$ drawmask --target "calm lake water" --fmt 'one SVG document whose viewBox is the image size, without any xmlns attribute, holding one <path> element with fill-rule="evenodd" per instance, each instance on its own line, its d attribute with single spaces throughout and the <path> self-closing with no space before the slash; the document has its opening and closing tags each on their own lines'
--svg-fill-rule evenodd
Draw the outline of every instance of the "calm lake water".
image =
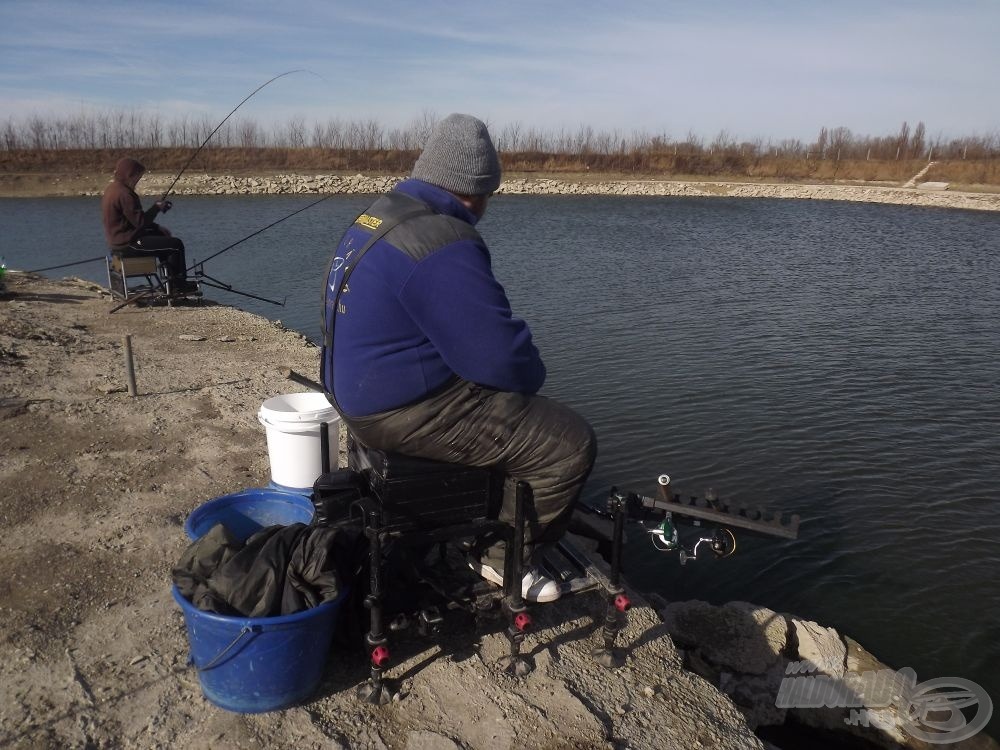
<svg viewBox="0 0 1000 750">
<path fill-rule="evenodd" d="M 913 666 L 920 680 L 950 675 L 975 680 L 1000 701 L 1000 287 L 1000 215 L 876 205 L 768 200 L 509 196 L 496 198 L 480 228 L 491 247 L 496 274 L 507 289 L 516 314 L 529 320 L 550 373 L 544 392 L 572 404 L 592 422 L 600 439 L 600 456 L 585 498 L 600 503 L 611 484 L 652 495 L 658 473 L 669 473 L 682 494 L 701 494 L 710 486 L 722 497 L 802 514 L 800 540 L 789 542 L 742 536 L 736 557 L 678 565 L 676 556 L 658 554 L 636 529 L 627 553 L 627 574 L 636 585 L 672 599 L 749 600 L 837 627 L 894 667 Z M 316 340 L 324 266 L 341 231 L 370 201 L 364 197 L 333 198 L 218 257 L 205 270 L 247 292 L 288 300 L 283 309 L 221 292 L 209 296 L 284 322 Z M 1 252 L 12 268 L 35 268 L 103 253 L 97 199 L 0 200 Z M 311 201 L 303 197 L 179 198 L 164 222 L 185 239 L 189 260 L 208 255 Z M 106 283 L 102 263 L 52 273 L 73 274 Z"/>
</svg>

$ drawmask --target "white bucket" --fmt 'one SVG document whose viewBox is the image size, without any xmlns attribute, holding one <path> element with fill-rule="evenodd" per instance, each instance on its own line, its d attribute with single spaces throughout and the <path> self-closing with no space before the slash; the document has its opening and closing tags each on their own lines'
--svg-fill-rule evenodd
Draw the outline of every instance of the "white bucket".
<svg viewBox="0 0 1000 750">
<path fill-rule="evenodd" d="M 275 484 L 290 488 L 311 489 L 315 481 L 322 472 L 320 425 L 325 422 L 329 425 L 329 442 L 330 466 L 336 469 L 338 461 L 340 416 L 322 393 L 308 392 L 275 396 L 266 400 L 262 405 L 257 417 L 265 428 L 272 480 Z"/>
</svg>

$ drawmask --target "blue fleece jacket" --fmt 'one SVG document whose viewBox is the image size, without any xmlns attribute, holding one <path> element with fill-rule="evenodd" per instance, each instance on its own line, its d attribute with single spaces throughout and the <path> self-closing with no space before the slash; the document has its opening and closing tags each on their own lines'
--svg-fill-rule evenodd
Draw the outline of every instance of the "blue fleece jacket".
<svg viewBox="0 0 1000 750">
<path fill-rule="evenodd" d="M 334 366 L 324 361 L 325 388 L 333 391 L 340 406 L 348 416 L 367 416 L 419 401 L 457 375 L 466 380 L 500 390 L 533 394 L 541 389 L 546 371 L 526 323 L 513 316 L 505 291 L 492 274 L 489 251 L 480 239 L 456 239 L 416 259 L 391 243 L 392 233 L 373 244 L 353 271 L 342 294 L 334 329 Z M 412 178 L 399 184 L 395 190 L 423 202 L 434 212 L 474 225 L 478 219 L 447 191 Z M 366 243 L 372 232 L 357 222 L 343 235 L 336 258 L 347 258 Z M 342 263 L 334 262 L 327 284 L 325 316 L 329 322 L 335 290 L 339 284 Z"/>
</svg>

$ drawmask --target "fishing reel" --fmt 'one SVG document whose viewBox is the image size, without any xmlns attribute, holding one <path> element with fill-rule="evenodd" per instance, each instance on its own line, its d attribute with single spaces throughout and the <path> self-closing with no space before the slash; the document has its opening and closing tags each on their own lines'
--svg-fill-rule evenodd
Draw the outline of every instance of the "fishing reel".
<svg viewBox="0 0 1000 750">
<path fill-rule="evenodd" d="M 736 537 L 730 529 L 723 527 L 713 529 L 710 536 L 699 536 L 693 543 L 686 546 L 681 543 L 677 527 L 669 512 L 661 524 L 645 528 L 652 541 L 653 547 L 659 552 L 677 552 L 680 564 L 685 565 L 688 560 L 697 560 L 704 544 L 716 558 L 723 558 L 728 557 L 736 551 Z"/>
<path fill-rule="evenodd" d="M 643 525 L 657 551 L 665 553 L 676 552 L 682 565 L 706 552 L 720 559 L 734 555 L 737 546 L 736 537 L 730 526 L 753 533 L 790 539 L 797 538 L 800 517 L 794 514 L 787 522 L 779 515 L 721 501 L 710 487 L 702 499 L 695 496 L 685 498 L 673 494 L 670 476 L 663 474 L 658 477 L 659 497 L 649 497 L 630 492 L 623 494 L 613 487 L 608 502 L 608 512 L 613 517 L 627 515 Z M 691 537 L 685 541 L 677 526 L 681 524 L 697 530 L 692 538 L 689 532 L 682 535 Z"/>
<path fill-rule="evenodd" d="M 672 511 L 666 511 L 661 523 L 646 527 L 654 548 L 660 552 L 677 552 L 680 564 L 685 565 L 688 560 L 696 560 L 704 544 L 717 559 L 731 556 L 736 550 L 736 537 L 729 528 L 721 527 L 711 529 L 711 536 L 698 536 L 693 543 L 686 546 L 682 544 Z M 717 503 L 714 491 L 710 488 L 706 493 L 705 499 L 712 507 Z M 657 478 L 660 487 L 670 487 L 670 477 L 664 474 Z M 701 521 L 697 519 L 682 519 L 677 521 L 686 520 L 696 528 L 701 528 Z"/>
</svg>

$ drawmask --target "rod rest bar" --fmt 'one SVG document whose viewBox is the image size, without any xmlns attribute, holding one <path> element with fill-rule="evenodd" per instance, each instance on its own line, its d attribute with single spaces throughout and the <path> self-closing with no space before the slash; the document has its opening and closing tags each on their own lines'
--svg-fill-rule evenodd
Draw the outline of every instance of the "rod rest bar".
<svg viewBox="0 0 1000 750">
<path fill-rule="evenodd" d="M 751 508 L 718 500 L 713 502 L 692 495 L 687 498 L 661 491 L 661 497 L 657 498 L 630 493 L 627 497 L 631 509 L 638 506 L 645 508 L 717 523 L 725 526 L 741 528 L 753 532 L 788 539 L 797 539 L 800 520 L 800 516 L 794 513 L 786 522 L 781 513 L 771 514 L 761 508 Z"/>
</svg>

